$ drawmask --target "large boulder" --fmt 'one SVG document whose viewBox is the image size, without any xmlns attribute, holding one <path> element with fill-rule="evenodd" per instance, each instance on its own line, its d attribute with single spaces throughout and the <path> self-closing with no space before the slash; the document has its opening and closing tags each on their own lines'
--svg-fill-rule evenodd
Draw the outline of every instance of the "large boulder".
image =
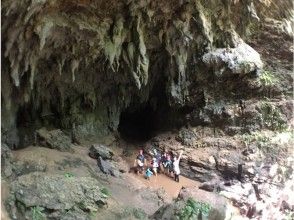
<svg viewBox="0 0 294 220">
<path fill-rule="evenodd" d="M 222 48 L 216 49 L 203 55 L 202 60 L 208 67 L 212 67 L 217 75 L 221 75 L 227 71 L 234 74 L 247 74 L 251 72 L 260 70 L 263 66 L 259 53 L 257 52 L 251 47 L 245 43 L 241 43 L 235 48 Z"/>
<path fill-rule="evenodd" d="M 9 201 L 9 206 L 12 218 L 14 219 L 24 219 L 24 215 L 28 218 L 32 218 L 33 213 L 38 213 L 54 219 L 60 219 L 60 217 L 65 215 L 70 210 L 77 210 L 84 215 L 87 216 L 89 212 L 98 210 L 98 208 L 106 204 L 106 200 L 107 196 L 103 194 L 103 190 L 101 190 L 99 182 L 96 179 L 88 177 L 76 177 L 69 175 L 59 175 L 55 174 L 53 175 L 36 172 L 21 176 L 11 184 L 11 195 Z M 23 215 L 23 218 L 19 217 Z"/>
<path fill-rule="evenodd" d="M 207 192 L 202 190 L 198 189 L 198 187 L 188 187 L 182 189 L 179 194 L 177 200 L 172 203 L 161 208 L 152 216 L 155 219 L 196 219 L 194 220 L 201 219 L 218 220 L 222 219 L 226 219 L 226 215 L 233 214 L 228 208 L 230 207 L 229 204 L 225 198 L 214 193 Z"/>
<path fill-rule="evenodd" d="M 98 156 L 100 157 L 97 160 L 97 162 L 98 166 L 103 173 L 112 175 L 113 176 L 117 177 L 121 174 L 120 173 L 115 166 L 111 162 L 107 160 L 103 160 L 102 157 Z"/>
<path fill-rule="evenodd" d="M 90 147 L 89 152 L 89 156 L 95 159 L 98 159 L 100 155 L 100 157 L 103 157 L 101 158 L 105 160 L 109 159 L 112 159 L 113 155 L 114 155 L 112 151 L 107 147 L 101 144 L 94 144 Z"/>
<path fill-rule="evenodd" d="M 64 132 L 59 129 L 57 129 L 49 131 L 45 128 L 42 128 L 36 131 L 36 133 L 38 142 L 43 146 L 62 151 L 72 151 L 72 147 L 73 145 L 70 137 L 65 134 Z"/>
</svg>

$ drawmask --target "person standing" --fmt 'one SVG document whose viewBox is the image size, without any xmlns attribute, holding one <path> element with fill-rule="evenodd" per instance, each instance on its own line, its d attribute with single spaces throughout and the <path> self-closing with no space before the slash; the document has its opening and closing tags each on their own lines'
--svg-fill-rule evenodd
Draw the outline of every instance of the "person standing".
<svg viewBox="0 0 294 220">
<path fill-rule="evenodd" d="M 164 168 L 165 174 L 170 175 L 170 173 L 171 173 L 173 169 L 172 168 L 172 163 L 171 156 L 170 154 L 166 154 L 166 158 L 163 162 L 163 166 Z"/>
<path fill-rule="evenodd" d="M 136 158 L 134 164 L 135 167 L 136 165 L 137 173 L 138 174 L 140 173 L 138 172 L 142 173 L 144 169 L 144 164 L 146 164 L 146 162 L 143 152 L 142 148 L 139 152 L 139 154 Z"/>
<path fill-rule="evenodd" d="M 181 157 L 183 153 L 183 151 L 182 149 L 178 158 L 175 154 L 173 164 L 174 180 L 177 182 L 179 182 L 180 169 L 179 164 Z"/>
<path fill-rule="evenodd" d="M 158 163 L 156 158 L 154 157 L 152 160 L 151 165 L 152 163 L 152 169 L 155 176 L 157 176 L 159 165 L 159 163 Z"/>
</svg>

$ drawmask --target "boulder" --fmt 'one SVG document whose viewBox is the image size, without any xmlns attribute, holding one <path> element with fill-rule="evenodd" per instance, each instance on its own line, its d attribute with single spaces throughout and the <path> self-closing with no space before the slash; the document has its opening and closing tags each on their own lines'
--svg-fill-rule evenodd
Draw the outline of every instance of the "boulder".
<svg viewBox="0 0 294 220">
<path fill-rule="evenodd" d="M 91 158 L 98 159 L 100 155 L 101 158 L 102 156 L 102 159 L 107 160 L 108 158 L 108 160 L 112 159 L 113 155 L 114 155 L 112 151 L 107 147 L 101 144 L 94 144 L 90 147 L 89 151 L 89 155 Z"/>
<path fill-rule="evenodd" d="M 36 131 L 36 133 L 38 142 L 43 146 L 62 151 L 73 151 L 72 148 L 73 145 L 71 141 L 71 138 L 64 133 L 64 132 L 59 129 L 57 129 L 49 131 L 45 128 L 42 128 Z"/>
<path fill-rule="evenodd" d="M 235 48 L 222 48 L 216 49 L 203 55 L 202 59 L 205 64 L 209 67 L 214 68 L 216 74 L 220 76 L 224 73 L 228 71 L 234 74 L 247 74 L 251 72 L 260 70 L 263 66 L 259 53 L 257 52 L 251 47 L 245 43 L 241 43 Z"/>
<path fill-rule="evenodd" d="M 118 177 L 120 174 L 119 170 L 116 169 L 114 165 L 110 162 L 106 160 L 103 160 L 102 157 L 99 156 L 98 161 L 97 159 L 97 163 L 100 169 L 103 173 L 112 175 L 113 176 Z"/>
<path fill-rule="evenodd" d="M 106 204 L 106 197 L 101 190 L 99 182 L 96 179 L 88 177 L 78 177 L 36 172 L 21 176 L 11 183 L 11 192 L 9 206 L 10 211 L 16 210 L 16 213 L 11 213 L 12 216 L 25 216 L 29 219 L 32 219 L 32 214 L 34 210 L 40 214 L 49 216 L 50 215 L 55 216 L 55 219 L 59 219 L 63 216 L 70 210 L 78 209 L 86 215 L 91 211 L 97 211 L 100 206 Z"/>
<path fill-rule="evenodd" d="M 207 192 L 202 190 L 198 189 L 198 187 L 188 187 L 182 189 L 179 194 L 177 200 L 172 203 L 161 208 L 154 214 L 152 219 L 196 219 L 194 220 L 201 219 L 205 219 L 214 220 L 225 219 L 227 214 L 230 214 L 227 209 L 228 203 L 226 199 L 214 193 Z"/>
</svg>

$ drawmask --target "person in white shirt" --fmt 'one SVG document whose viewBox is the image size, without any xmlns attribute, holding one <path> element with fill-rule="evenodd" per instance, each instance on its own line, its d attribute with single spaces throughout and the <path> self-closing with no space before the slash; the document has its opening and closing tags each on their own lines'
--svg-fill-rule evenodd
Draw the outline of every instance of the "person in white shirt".
<svg viewBox="0 0 294 220">
<path fill-rule="evenodd" d="M 177 182 L 179 182 L 180 169 L 179 164 L 183 151 L 181 151 L 179 156 L 177 159 L 177 156 L 174 156 L 173 164 L 174 180 Z"/>
<path fill-rule="evenodd" d="M 156 158 L 154 157 L 152 160 L 152 168 L 153 172 L 155 175 L 156 177 L 157 175 L 159 165 Z"/>
</svg>

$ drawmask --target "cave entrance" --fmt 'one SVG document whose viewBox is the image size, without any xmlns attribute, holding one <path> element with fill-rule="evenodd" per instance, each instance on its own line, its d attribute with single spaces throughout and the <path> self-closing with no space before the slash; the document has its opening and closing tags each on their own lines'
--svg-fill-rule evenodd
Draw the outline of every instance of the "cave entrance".
<svg viewBox="0 0 294 220">
<path fill-rule="evenodd" d="M 135 109 L 131 107 L 126 109 L 126 110 L 121 113 L 120 120 L 118 128 L 118 130 L 122 138 L 128 141 L 136 141 L 143 142 L 148 140 L 154 136 L 158 127 L 157 125 L 158 115 L 150 105 L 145 105 Z"/>
</svg>

